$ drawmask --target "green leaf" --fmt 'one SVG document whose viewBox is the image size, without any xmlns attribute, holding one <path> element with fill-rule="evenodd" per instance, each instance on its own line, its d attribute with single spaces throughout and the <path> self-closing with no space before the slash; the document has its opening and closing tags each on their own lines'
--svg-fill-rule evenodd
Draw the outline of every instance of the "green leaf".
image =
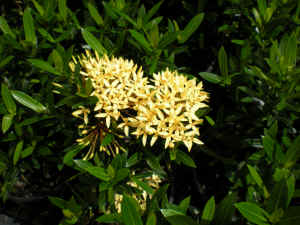
<svg viewBox="0 0 300 225">
<path fill-rule="evenodd" d="M 163 0 L 161 1 L 156 4 L 150 9 L 146 15 L 144 20 L 146 24 L 148 22 L 159 9 L 161 5 L 163 2 Z"/>
<path fill-rule="evenodd" d="M 228 78 L 228 59 L 227 54 L 223 46 L 222 46 L 219 51 L 218 54 L 218 59 L 220 71 L 221 73 L 225 78 L 225 80 L 227 76 Z"/>
<path fill-rule="evenodd" d="M 130 167 L 134 165 L 139 161 L 138 154 L 137 152 L 135 153 L 128 159 L 126 163 L 126 167 Z"/>
<path fill-rule="evenodd" d="M 105 181 L 109 181 L 110 179 L 109 175 L 106 172 L 104 168 L 100 167 L 94 166 L 90 163 L 88 161 L 82 160 L 74 160 L 75 164 L 82 169 L 86 171 L 92 175 L 100 179 Z"/>
<path fill-rule="evenodd" d="M 191 20 L 180 34 L 179 37 L 179 43 L 182 44 L 187 41 L 190 37 L 197 29 L 200 25 L 203 20 L 205 14 L 204 13 L 200 13 L 191 19 Z"/>
<path fill-rule="evenodd" d="M 161 213 L 165 216 L 163 217 L 167 217 L 165 218 L 178 215 L 183 215 L 184 217 L 184 213 L 181 211 L 174 209 L 170 209 L 166 208 L 168 209 L 160 209 Z"/>
<path fill-rule="evenodd" d="M 36 100 L 32 98 L 32 97 L 21 91 L 20 91 L 15 90 L 11 91 L 12 95 L 16 101 L 17 101 L 21 104 L 31 109 L 36 112 L 41 113 L 46 111 L 47 109 L 46 107 Z"/>
<path fill-rule="evenodd" d="M 65 209 L 68 208 L 68 202 L 63 199 L 56 197 L 54 197 L 48 196 L 48 198 L 52 204 L 56 206 L 61 209 Z"/>
<path fill-rule="evenodd" d="M 300 210 L 300 206 L 292 206 L 294 207 L 289 207 L 285 212 L 285 213 L 278 224 L 275 225 L 299 225 L 300 217 L 300 213 L 299 215 Z"/>
<path fill-rule="evenodd" d="M 26 148 L 22 151 L 21 156 L 22 159 L 27 157 L 31 155 L 34 149 L 34 147 L 32 146 L 30 146 Z"/>
<path fill-rule="evenodd" d="M 0 68 L 1 68 L 8 64 L 8 63 L 15 57 L 11 55 L 9 56 L 8 56 L 1 61 L 0 64 Z"/>
<path fill-rule="evenodd" d="M 96 6 L 93 5 L 92 2 L 88 2 L 87 5 L 87 7 L 91 16 L 95 21 L 98 25 L 102 25 L 104 24 L 103 19 L 100 14 L 99 14 L 97 9 Z"/>
<path fill-rule="evenodd" d="M 132 177 L 132 179 L 135 183 L 149 194 L 153 195 L 154 191 L 148 184 L 140 180 L 135 177 Z"/>
<path fill-rule="evenodd" d="M 24 141 L 22 140 L 18 142 L 13 156 L 13 164 L 16 165 L 21 155 L 21 153 L 23 149 L 23 145 Z"/>
<path fill-rule="evenodd" d="M 42 6 L 35 0 L 32 0 L 33 3 L 35 7 L 41 16 L 45 15 L 44 14 L 44 10 Z"/>
<path fill-rule="evenodd" d="M 12 38 L 16 39 L 16 35 L 13 33 L 4 17 L 2 16 L 0 16 L 0 28 L 4 34 L 7 34 L 11 36 Z"/>
<path fill-rule="evenodd" d="M 176 159 L 181 162 L 185 165 L 190 167 L 195 168 L 197 167 L 194 161 L 189 155 L 182 151 L 178 150 L 176 153 Z"/>
<path fill-rule="evenodd" d="M 290 204 L 291 200 L 293 197 L 295 192 L 296 180 L 295 175 L 293 174 L 286 180 L 287 184 L 287 188 L 288 190 L 287 197 L 287 202 L 286 207 Z"/>
<path fill-rule="evenodd" d="M 12 97 L 11 92 L 8 88 L 4 83 L 1 83 L 1 92 L 2 98 L 7 109 L 10 114 L 16 114 L 16 105 Z"/>
<path fill-rule="evenodd" d="M 116 8 L 112 8 L 114 11 L 115 12 L 118 14 L 130 23 L 135 27 L 137 27 L 137 23 L 126 14 Z"/>
<path fill-rule="evenodd" d="M 300 156 L 300 147 L 299 149 L 300 143 L 300 135 L 298 136 L 297 136 L 295 140 L 294 140 L 292 144 L 287 151 L 286 156 L 284 162 L 284 166 L 285 168 L 289 168 L 293 166 L 296 163 Z"/>
<path fill-rule="evenodd" d="M 68 10 L 66 2 L 68 0 L 58 0 L 58 7 L 60 16 L 62 17 L 64 21 L 66 21 Z"/>
<path fill-rule="evenodd" d="M 172 216 L 166 217 L 167 221 L 172 225 L 199 225 L 198 223 L 189 217 L 188 216 L 178 215 L 174 215 L 176 216 Z"/>
<path fill-rule="evenodd" d="M 78 145 L 75 145 L 71 146 L 64 150 L 66 152 L 68 152 L 64 155 L 63 162 L 63 163 L 67 165 L 71 165 L 73 161 L 72 161 L 75 156 L 86 146 L 82 145 L 76 144 Z"/>
<path fill-rule="evenodd" d="M 269 159 L 272 160 L 273 158 L 274 146 L 274 142 L 272 138 L 268 135 L 265 135 L 262 140 L 263 142 L 264 151 L 266 152 Z"/>
<path fill-rule="evenodd" d="M 189 196 L 187 197 L 180 202 L 179 206 L 184 212 L 185 213 L 186 213 L 188 208 L 189 208 L 191 197 Z"/>
<path fill-rule="evenodd" d="M 158 48 L 161 49 L 165 49 L 165 48 L 176 40 L 178 35 L 180 32 L 178 31 L 176 32 L 166 32 L 168 33 L 164 34 L 162 38 L 160 38 Z"/>
<path fill-rule="evenodd" d="M 45 29 L 41 27 L 37 29 L 39 30 L 38 31 L 43 37 L 45 39 L 52 43 L 55 43 L 56 42 L 49 32 Z"/>
<path fill-rule="evenodd" d="M 91 48 L 98 52 L 99 55 L 101 56 L 107 53 L 107 51 L 98 40 L 95 36 L 85 29 L 82 28 L 81 31 L 82 35 L 84 39 Z"/>
<path fill-rule="evenodd" d="M 249 171 L 251 175 L 251 176 L 259 187 L 264 191 L 264 194 L 265 198 L 269 198 L 270 195 L 268 191 L 265 186 L 261 177 L 258 173 L 255 168 L 250 165 L 247 165 Z"/>
<path fill-rule="evenodd" d="M 3 116 L 2 121 L 2 130 L 3 134 L 6 133 L 6 132 L 10 127 L 12 123 L 14 116 L 14 114 L 7 114 Z"/>
<path fill-rule="evenodd" d="M 61 75 L 61 73 L 59 72 L 47 62 L 39 59 L 28 59 L 29 62 L 34 66 L 50 73 L 57 75 Z"/>
<path fill-rule="evenodd" d="M 234 215 L 235 211 L 234 203 L 235 203 L 238 197 L 236 192 L 229 194 L 218 204 L 218 205 L 216 209 L 214 221 L 214 224 L 220 225 L 224 225 L 231 224 L 233 215 Z"/>
<path fill-rule="evenodd" d="M 146 225 L 156 225 L 157 223 L 157 219 L 155 213 L 151 212 L 148 214 L 148 215 L 146 223 Z"/>
<path fill-rule="evenodd" d="M 209 224 L 213 219 L 215 211 L 215 200 L 213 195 L 207 202 L 204 208 L 201 219 L 202 221 L 201 225 L 202 224 Z"/>
<path fill-rule="evenodd" d="M 242 202 L 234 204 L 235 206 L 239 211 L 248 221 L 258 225 L 269 225 L 267 218 L 269 217 L 268 213 L 257 205 L 253 203 L 249 202 Z"/>
<path fill-rule="evenodd" d="M 25 40 L 33 44 L 34 46 L 37 42 L 37 40 L 34 25 L 34 21 L 31 14 L 31 8 L 26 8 L 24 12 L 23 19 L 24 28 L 25 34 Z"/>
<path fill-rule="evenodd" d="M 200 72 L 199 75 L 204 79 L 212 83 L 215 83 L 216 84 L 221 82 L 222 80 L 222 78 L 218 75 L 212 73 L 206 72 Z"/>
<path fill-rule="evenodd" d="M 138 209 L 138 205 L 135 200 L 127 195 L 123 195 L 123 199 L 121 207 L 122 213 L 123 223 L 124 221 L 125 225 L 143 225 L 143 224 L 140 213 Z"/>
<path fill-rule="evenodd" d="M 122 221 L 121 215 L 116 213 L 112 213 L 108 214 L 105 214 L 97 218 L 96 221 L 100 223 L 100 224 L 103 223 L 109 223 L 113 224 L 114 223 L 121 223 Z"/>
<path fill-rule="evenodd" d="M 138 41 L 146 50 L 151 51 L 151 49 L 150 45 L 146 39 L 145 39 L 144 35 L 135 30 L 131 30 L 133 29 L 129 30 L 130 33 L 136 41 Z"/>
</svg>

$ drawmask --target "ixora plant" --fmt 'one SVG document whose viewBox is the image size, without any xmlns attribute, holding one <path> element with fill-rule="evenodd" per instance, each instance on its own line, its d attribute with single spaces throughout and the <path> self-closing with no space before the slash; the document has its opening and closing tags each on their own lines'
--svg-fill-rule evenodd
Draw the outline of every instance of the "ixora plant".
<svg viewBox="0 0 300 225">
<path fill-rule="evenodd" d="M 83 138 L 77 139 L 80 143 L 91 146 L 90 150 L 86 158 L 92 157 L 98 140 L 102 141 L 105 135 L 112 132 L 110 128 L 113 120 L 118 128 L 122 129 L 127 137 L 131 134 L 137 137 L 142 136 L 142 142 L 145 147 L 148 135 L 152 137 L 150 143 L 151 147 L 159 137 L 165 139 L 165 148 L 174 148 L 176 143 L 182 141 L 190 151 L 193 143 L 200 144 L 204 144 L 195 137 L 200 135 L 198 125 L 204 121 L 196 116 L 196 111 L 207 106 L 208 93 L 203 90 L 202 82 L 197 84 L 195 79 L 189 80 L 183 75 L 175 71 L 166 70 L 153 75 L 153 79 L 149 82 L 148 77 L 144 77 L 142 69 L 137 66 L 134 62 L 121 58 L 109 57 L 105 55 L 101 58 L 96 51 L 93 56 L 91 52 L 88 51 L 77 58 L 73 57 L 73 61 L 69 65 L 72 71 L 75 72 L 76 65 L 80 64 L 81 68 L 80 72 L 86 82 L 91 82 L 93 89 L 91 96 L 97 97 L 97 102 L 93 110 L 79 105 L 79 109 L 73 112 L 73 116 L 77 117 L 83 120 L 83 124 L 79 125 Z M 115 141 L 105 147 L 101 145 L 99 150 L 111 154 L 119 153 L 119 149 L 125 150 Z M 90 125 L 91 115 L 92 115 L 94 123 Z"/>
</svg>

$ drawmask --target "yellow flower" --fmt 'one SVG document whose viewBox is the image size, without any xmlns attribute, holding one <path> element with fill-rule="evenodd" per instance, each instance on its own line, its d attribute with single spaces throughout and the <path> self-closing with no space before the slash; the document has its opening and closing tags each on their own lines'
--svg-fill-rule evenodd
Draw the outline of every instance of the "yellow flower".
<svg viewBox="0 0 300 225">
<path fill-rule="evenodd" d="M 204 92 L 201 81 L 198 85 L 195 79 L 189 80 L 183 75 L 167 70 L 153 75 L 154 88 L 152 88 L 151 93 L 145 102 L 136 107 L 137 111 L 137 116 L 130 119 L 135 122 L 128 124 L 137 129 L 132 133 L 138 137 L 142 135 L 143 137 L 143 143 L 145 146 L 146 142 L 147 136 L 153 135 L 150 145 L 153 145 L 158 137 L 165 138 L 165 148 L 173 148 L 176 142 L 183 141 L 190 152 L 193 143 L 204 144 L 194 136 L 199 135 L 199 129 L 195 126 L 204 122 L 195 115 L 198 109 L 208 106 L 204 102 L 208 100 L 208 93 Z"/>
</svg>

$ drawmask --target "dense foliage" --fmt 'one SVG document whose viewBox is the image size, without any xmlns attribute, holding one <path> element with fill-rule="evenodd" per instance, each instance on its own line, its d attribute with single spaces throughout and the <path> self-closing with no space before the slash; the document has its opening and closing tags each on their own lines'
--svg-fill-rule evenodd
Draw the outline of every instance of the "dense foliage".
<svg viewBox="0 0 300 225">
<path fill-rule="evenodd" d="M 232 0 L 164 1 L 86 0 L 78 1 L 56 0 L 26 0 L 21 1 L 5 1 L 0 3 L 0 80 L 1 84 L 0 107 L 1 126 L 0 139 L 0 212 L 15 218 L 19 224 L 54 224 L 187 225 L 236 225 L 240 224 L 277 225 L 300 224 L 300 161 L 300 66 L 300 0 Z"/>
</svg>

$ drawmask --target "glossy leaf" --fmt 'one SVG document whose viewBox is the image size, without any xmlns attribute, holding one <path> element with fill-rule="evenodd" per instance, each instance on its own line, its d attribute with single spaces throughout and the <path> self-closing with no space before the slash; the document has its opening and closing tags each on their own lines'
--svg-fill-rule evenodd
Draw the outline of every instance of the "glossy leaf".
<svg viewBox="0 0 300 225">
<path fill-rule="evenodd" d="M 129 31 L 133 38 L 141 44 L 146 50 L 151 51 L 151 49 L 150 45 L 146 39 L 145 39 L 144 35 L 139 32 L 135 30 L 129 30 Z"/>
<path fill-rule="evenodd" d="M 202 224 L 209 224 L 213 219 L 215 211 L 215 200 L 213 195 L 207 202 L 204 208 L 201 219 L 202 221 L 201 225 Z"/>
<path fill-rule="evenodd" d="M 284 164 L 285 168 L 289 168 L 294 165 L 299 158 L 300 156 L 300 147 L 299 149 L 300 143 L 300 135 L 296 137 L 292 144 L 289 148 L 286 154 L 285 161 L 284 159 Z"/>
<path fill-rule="evenodd" d="M 186 153 L 182 151 L 178 150 L 176 153 L 176 159 L 179 159 L 177 160 L 183 163 L 183 164 L 190 167 L 195 168 L 197 167 L 193 159 Z"/>
<path fill-rule="evenodd" d="M 183 44 L 183 43 L 187 41 L 190 37 L 198 28 L 202 22 L 204 18 L 204 13 L 200 13 L 191 19 L 191 20 L 180 34 L 179 43 Z"/>
<path fill-rule="evenodd" d="M 151 212 L 152 213 L 149 213 L 147 218 L 146 225 L 156 225 L 157 223 L 157 219 L 155 213 Z"/>
<path fill-rule="evenodd" d="M 172 216 L 166 217 L 167 221 L 172 225 L 199 225 L 198 223 L 191 218 L 187 216 L 181 215 L 176 215 Z"/>
<path fill-rule="evenodd" d="M 239 211 L 248 221 L 258 225 L 269 225 L 268 221 L 267 219 L 269 215 L 268 214 L 265 210 L 261 208 L 257 205 L 253 203 L 249 202 L 239 202 L 241 203 L 236 203 L 235 206 Z"/>
<path fill-rule="evenodd" d="M 138 205 L 136 201 L 131 197 L 127 196 L 129 195 L 124 195 L 121 207 L 122 211 L 122 215 L 123 221 L 125 225 L 143 225 L 143 224 L 140 213 L 139 213 L 138 209 Z"/>
<path fill-rule="evenodd" d="M 6 107 L 6 108 L 10 114 L 16 114 L 16 105 L 12 97 L 11 92 L 8 88 L 6 84 L 2 83 L 1 84 L 1 95 L 3 100 Z"/>
<path fill-rule="evenodd" d="M 97 6 L 95 6 L 90 2 L 88 2 L 87 5 L 87 7 L 91 16 L 95 21 L 98 25 L 102 25 L 104 24 L 103 19 L 99 13 L 96 7 Z"/>
<path fill-rule="evenodd" d="M 36 112 L 41 113 L 46 111 L 47 109 L 46 107 L 36 100 L 32 98 L 32 97 L 21 91 L 14 90 L 10 92 L 12 92 L 12 95 L 16 101 L 17 101 L 21 104 L 31 109 Z"/>
<path fill-rule="evenodd" d="M 11 127 L 14 116 L 14 114 L 7 114 L 3 116 L 2 121 L 2 130 L 3 134 L 6 133 L 6 130 L 7 132 L 10 127 Z"/>
<path fill-rule="evenodd" d="M 10 28 L 6 20 L 3 16 L 0 16 L 0 28 L 4 34 L 8 34 L 9 35 L 13 38 L 14 38 L 15 40 L 16 36 Z"/>
<path fill-rule="evenodd" d="M 57 75 L 61 75 L 61 73 L 59 72 L 47 62 L 39 59 L 28 59 L 29 62 L 34 66 L 38 68 L 53 74 Z"/>
<path fill-rule="evenodd" d="M 225 80 L 227 76 L 228 78 L 228 59 L 227 54 L 223 46 L 222 46 L 219 51 L 218 54 L 218 61 L 221 74 L 225 77 Z"/>
<path fill-rule="evenodd" d="M 58 7 L 60 16 L 62 17 L 64 21 L 66 20 L 68 11 L 67 4 L 66 5 L 67 0 L 58 0 Z"/>
<path fill-rule="evenodd" d="M 215 213 L 214 223 L 212 224 L 225 225 L 230 224 L 234 215 L 236 208 L 235 210 L 234 204 L 237 200 L 237 194 L 235 191 L 234 193 L 228 194 L 217 206 Z"/>
<path fill-rule="evenodd" d="M 222 79 L 219 75 L 213 73 L 205 72 L 200 72 L 199 75 L 204 79 L 212 83 L 218 84 L 219 83 L 223 80 Z"/>
<path fill-rule="evenodd" d="M 98 40 L 94 35 L 85 29 L 82 28 L 81 31 L 82 35 L 84 39 L 90 47 L 99 53 L 100 55 L 101 56 L 107 53 L 107 51 Z"/>
<path fill-rule="evenodd" d="M 37 39 L 35 31 L 34 22 L 33 18 L 31 14 L 31 8 L 26 8 L 24 12 L 23 18 L 23 22 L 25 34 L 25 40 L 33 44 L 34 46 L 37 42 Z"/>
<path fill-rule="evenodd" d="M 13 164 L 16 165 L 20 158 L 22 150 L 23 150 L 23 147 L 24 141 L 22 140 L 17 143 L 15 151 L 13 157 Z"/>
<path fill-rule="evenodd" d="M 109 175 L 106 172 L 104 168 L 100 167 L 94 166 L 90 163 L 88 161 L 82 160 L 74 160 L 75 164 L 82 169 L 86 171 L 92 175 L 100 179 L 105 181 L 109 181 L 110 179 Z"/>
</svg>

